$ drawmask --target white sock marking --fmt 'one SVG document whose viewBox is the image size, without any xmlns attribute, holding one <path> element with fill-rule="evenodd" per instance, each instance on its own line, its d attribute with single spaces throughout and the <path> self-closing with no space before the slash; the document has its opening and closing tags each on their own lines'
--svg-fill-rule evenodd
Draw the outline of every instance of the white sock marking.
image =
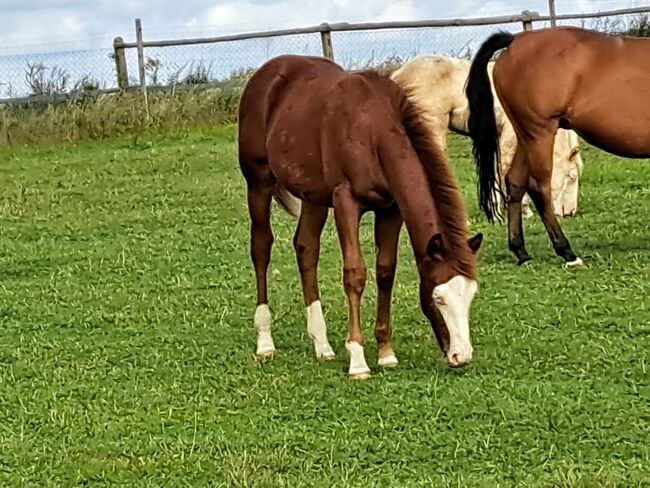
<svg viewBox="0 0 650 488">
<path fill-rule="evenodd" d="M 267 356 L 273 353 L 275 349 L 271 333 L 271 313 L 268 304 L 259 304 L 256 310 L 254 318 L 254 323 L 258 333 L 256 354 L 259 356 Z"/>
<path fill-rule="evenodd" d="M 307 331 L 313 342 L 317 359 L 318 358 L 330 359 L 335 357 L 335 354 L 330 345 L 327 338 L 327 329 L 320 300 L 317 300 L 307 307 L 306 306 L 307 326 Z"/>
<path fill-rule="evenodd" d="M 584 263 L 582 259 L 578 257 L 573 261 L 569 262 L 566 263 L 566 267 L 579 267 L 584 265 Z"/>
<path fill-rule="evenodd" d="M 350 357 L 349 376 L 363 378 L 370 376 L 370 370 L 365 359 L 363 346 L 357 342 L 347 341 L 345 347 L 348 352 Z"/>
</svg>

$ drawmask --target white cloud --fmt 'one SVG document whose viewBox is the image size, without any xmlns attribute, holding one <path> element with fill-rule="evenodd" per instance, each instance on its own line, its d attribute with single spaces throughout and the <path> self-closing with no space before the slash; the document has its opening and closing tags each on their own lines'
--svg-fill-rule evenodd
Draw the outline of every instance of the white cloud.
<svg viewBox="0 0 650 488">
<path fill-rule="evenodd" d="M 415 20 L 423 17 L 427 9 L 416 9 L 414 0 L 400 0 L 396 1 L 386 0 L 331 0 L 327 2 L 315 0 L 283 0 L 265 3 L 249 1 L 229 1 L 212 6 L 199 15 L 188 21 L 186 25 L 191 27 L 208 26 L 221 27 L 230 30 L 245 28 L 251 29 L 296 27 L 319 24 L 323 22 L 358 21 Z"/>
</svg>

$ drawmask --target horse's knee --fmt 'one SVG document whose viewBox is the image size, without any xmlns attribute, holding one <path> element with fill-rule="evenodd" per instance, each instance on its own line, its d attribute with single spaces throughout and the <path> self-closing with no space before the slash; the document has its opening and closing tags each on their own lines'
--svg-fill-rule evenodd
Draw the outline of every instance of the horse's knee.
<svg viewBox="0 0 650 488">
<path fill-rule="evenodd" d="M 365 287 L 366 281 L 366 266 L 357 266 L 359 267 L 344 268 L 344 286 L 347 293 L 353 293 L 358 295 L 362 294 Z"/>
<path fill-rule="evenodd" d="M 383 265 L 377 264 L 376 274 L 377 286 L 380 291 L 388 291 L 392 289 L 394 283 L 395 273 L 395 265 Z"/>
</svg>

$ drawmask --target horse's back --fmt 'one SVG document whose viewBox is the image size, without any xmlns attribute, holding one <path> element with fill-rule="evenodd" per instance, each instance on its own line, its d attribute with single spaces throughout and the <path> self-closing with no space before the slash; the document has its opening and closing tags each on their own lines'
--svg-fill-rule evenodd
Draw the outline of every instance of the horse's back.
<svg viewBox="0 0 650 488">
<path fill-rule="evenodd" d="M 343 70 L 336 64 L 324 58 L 305 56 L 286 55 L 274 58 L 262 65 L 250 78 L 241 97 L 239 108 L 239 137 L 240 153 L 250 153 L 251 157 L 266 158 L 266 141 L 269 135 L 269 131 L 278 113 L 287 111 L 304 112 L 314 105 L 311 97 L 324 90 L 330 80 L 343 74 Z"/>
<path fill-rule="evenodd" d="M 639 131 L 639 127 L 650 127 L 650 40 L 605 34 L 578 28 L 565 27 L 528 32 L 518 35 L 507 49 L 499 56 L 494 69 L 494 83 L 502 103 L 507 104 L 517 119 L 538 117 L 529 127 L 545 127 L 538 122 L 559 120 L 562 127 L 574 129 L 587 140 L 610 152 L 631 156 L 642 156 L 650 143 L 650 129 Z M 609 120 L 610 124 L 603 124 L 603 120 Z"/>
<path fill-rule="evenodd" d="M 438 55 L 417 56 L 390 76 L 394 81 L 404 88 L 424 112 L 425 119 L 433 120 L 444 120 L 446 128 L 462 134 L 467 134 L 467 125 L 469 114 L 469 109 L 464 90 L 472 61 Z M 502 111 L 497 97 L 495 96 L 495 109 L 499 125 L 504 124 L 505 116 Z M 488 70 L 491 78 L 493 63 L 489 63 Z M 444 129 L 441 127 L 436 127 L 437 132 Z"/>
<path fill-rule="evenodd" d="M 469 61 L 441 56 L 420 56 L 406 64 L 390 76 L 393 80 L 406 90 L 430 118 L 443 117 L 453 130 L 466 131 L 467 103 L 463 91 L 470 65 Z"/>
</svg>

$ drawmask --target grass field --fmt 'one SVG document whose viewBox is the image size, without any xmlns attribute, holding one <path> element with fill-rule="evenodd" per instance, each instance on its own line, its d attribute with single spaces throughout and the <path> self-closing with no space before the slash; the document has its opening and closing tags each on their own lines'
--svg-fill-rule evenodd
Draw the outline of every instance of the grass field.
<svg viewBox="0 0 650 488">
<path fill-rule="evenodd" d="M 236 165 L 235 128 L 228 127 L 176 135 L 59 146 L 1 150 L 0 181 L 0 486 L 126 485 L 131 486 L 486 486 L 650 486 L 650 162 L 619 159 L 588 148 L 578 217 L 564 222 L 565 231 L 587 268 L 563 270 L 537 218 L 526 222 L 528 247 L 536 261 L 519 269 L 507 249 L 504 227 L 488 225 L 477 212 L 468 142 L 452 140 L 453 162 L 467 198 L 473 228 L 487 234 L 481 254 L 480 293 L 474 303 L 471 327 L 476 359 L 463 370 L 448 370 L 419 309 L 415 267 L 406 235 L 402 236 L 393 316 L 399 368 L 383 372 L 376 368 L 376 346 L 372 335 L 375 289 L 371 271 L 365 297 L 364 325 L 373 377 L 364 383 L 347 380 L 345 342 L 347 309 L 341 283 L 340 254 L 332 222 L 325 229 L 320 273 L 325 314 L 337 360 L 318 364 L 308 338 L 291 240 L 295 222 L 276 209 L 274 215 L 275 244 L 271 269 L 270 293 L 277 350 L 274 360 L 255 359 L 254 290 L 243 182 Z M 369 269 L 373 266 L 370 218 L 364 219 L 363 237 Z"/>
</svg>

